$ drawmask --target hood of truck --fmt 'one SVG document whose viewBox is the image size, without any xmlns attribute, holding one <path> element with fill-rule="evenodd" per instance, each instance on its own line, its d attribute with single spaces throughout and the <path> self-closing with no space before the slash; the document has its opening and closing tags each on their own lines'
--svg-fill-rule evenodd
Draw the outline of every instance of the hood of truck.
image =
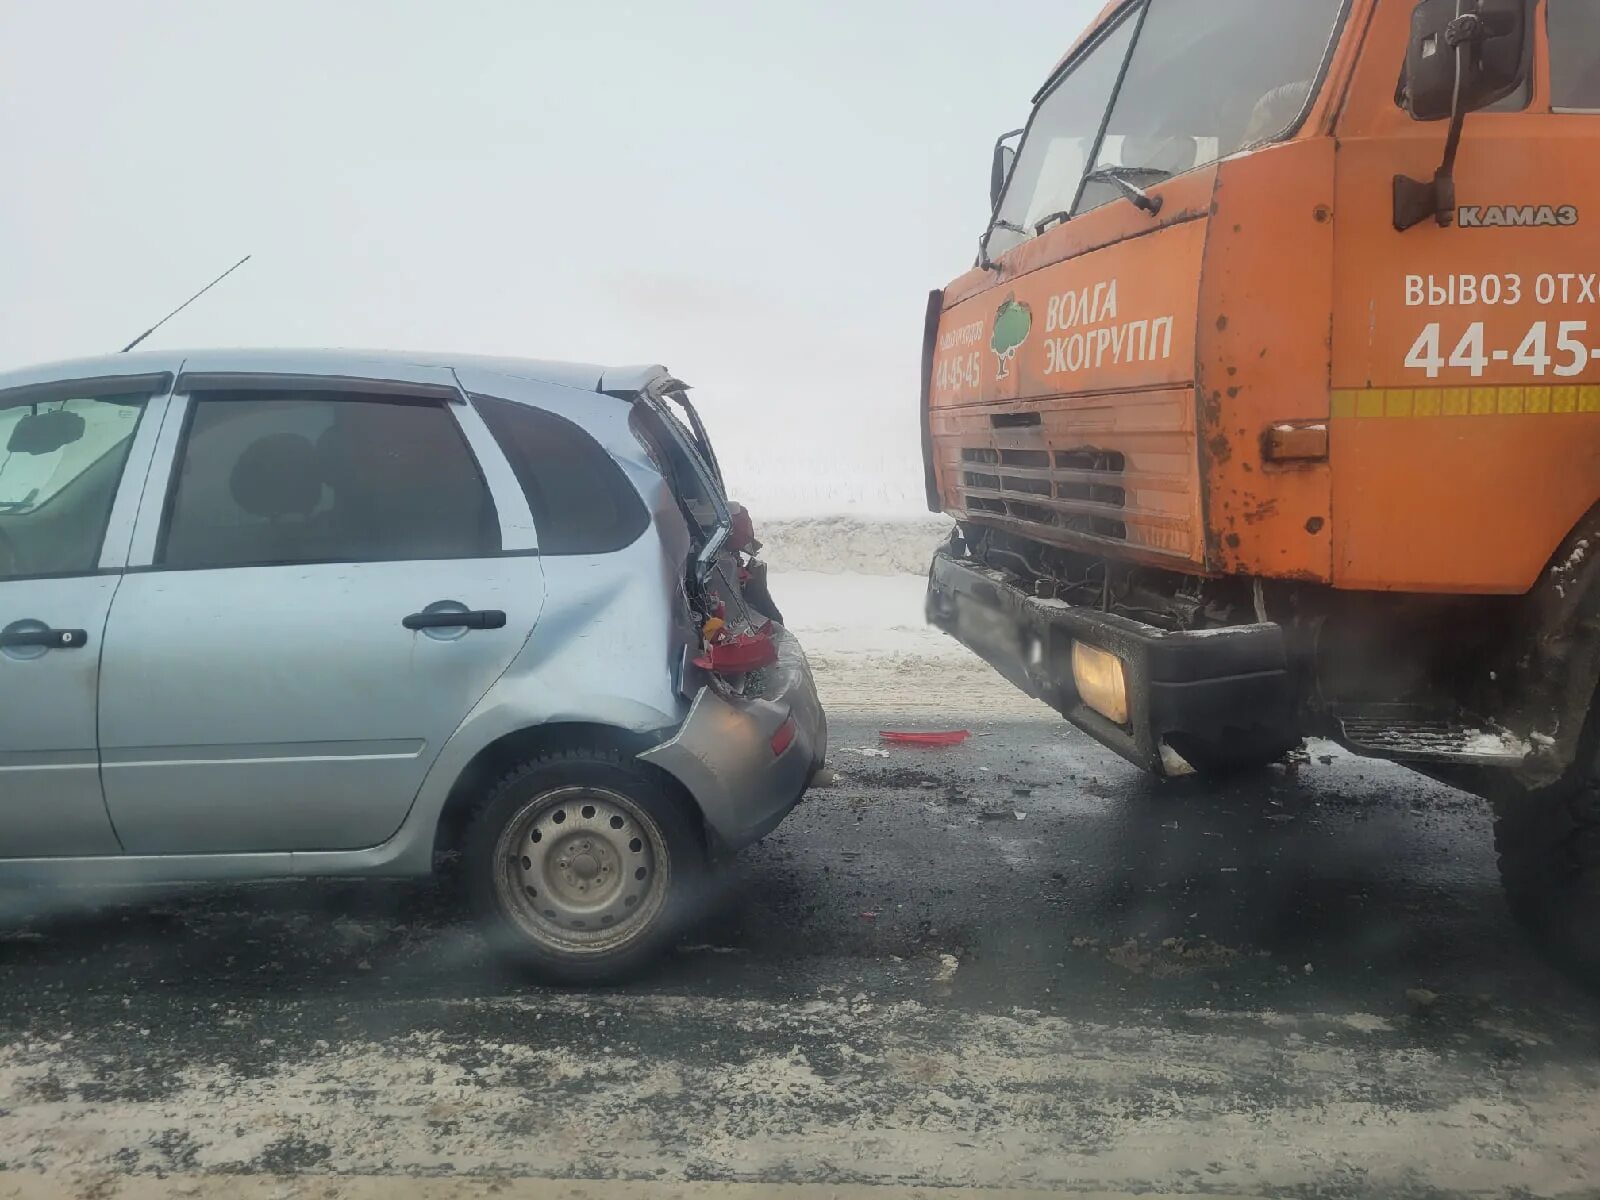
<svg viewBox="0 0 1600 1200">
<path fill-rule="evenodd" d="M 947 287 L 935 341 L 929 392 L 931 434 L 943 496 L 974 520 L 1068 546 L 1102 545 L 1197 564 L 1205 556 L 1195 435 L 1196 313 L 1215 170 L 1210 168 L 1170 182 L 1156 220 L 1126 203 L 1109 204 L 1014 249 L 995 269 L 970 272 Z"/>
</svg>

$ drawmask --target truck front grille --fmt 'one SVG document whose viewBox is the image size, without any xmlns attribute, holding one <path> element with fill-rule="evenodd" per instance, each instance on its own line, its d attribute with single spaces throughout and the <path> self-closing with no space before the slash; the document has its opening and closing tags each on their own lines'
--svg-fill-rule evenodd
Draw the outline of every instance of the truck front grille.
<svg viewBox="0 0 1600 1200">
<path fill-rule="evenodd" d="M 1197 417 L 1193 389 L 1179 388 L 1100 395 L 1063 396 L 1027 402 L 1011 401 L 932 409 L 929 415 L 935 465 L 947 510 L 954 516 L 1061 547 L 1128 554 L 1151 561 L 1203 564 L 1206 556 L 1195 424 Z"/>
<path fill-rule="evenodd" d="M 1118 512 L 1127 505 L 1127 489 L 1118 482 L 1127 465 L 1122 453 L 1087 448 L 1067 451 L 965 447 L 961 452 L 963 489 L 968 511 L 987 513 L 1058 530 L 1121 540 L 1127 538 L 1127 526 Z"/>
</svg>

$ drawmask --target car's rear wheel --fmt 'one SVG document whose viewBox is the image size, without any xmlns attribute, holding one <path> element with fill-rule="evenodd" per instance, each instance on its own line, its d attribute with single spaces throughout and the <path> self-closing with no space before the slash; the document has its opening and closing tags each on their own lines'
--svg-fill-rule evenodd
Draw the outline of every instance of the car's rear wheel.
<svg viewBox="0 0 1600 1200">
<path fill-rule="evenodd" d="M 469 896 L 487 937 L 497 951 L 557 982 L 599 982 L 624 977 L 644 966 L 671 942 L 703 873 L 703 852 L 694 822 L 682 803 L 634 762 L 605 750 L 551 752 L 522 764 L 496 785 L 468 832 L 462 863 Z"/>
</svg>

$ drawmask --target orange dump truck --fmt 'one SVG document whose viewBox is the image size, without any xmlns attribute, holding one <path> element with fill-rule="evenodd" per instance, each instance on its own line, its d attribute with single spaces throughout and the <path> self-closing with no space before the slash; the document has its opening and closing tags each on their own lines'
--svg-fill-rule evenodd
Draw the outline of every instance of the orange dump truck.
<svg viewBox="0 0 1600 1200">
<path fill-rule="evenodd" d="M 975 266 L 929 299 L 923 367 L 923 434 L 929 506 L 959 522 L 929 572 L 928 615 L 1025 689 L 1134 762 L 1165 776 L 1268 762 L 1312 734 L 1431 773 L 1496 800 L 1502 867 L 1515 909 L 1566 955 L 1600 975 L 1600 149 L 1600 2 L 1579 0 L 1123 0 L 1110 4 L 1037 93 L 1027 127 L 996 144 L 991 213 Z"/>
</svg>

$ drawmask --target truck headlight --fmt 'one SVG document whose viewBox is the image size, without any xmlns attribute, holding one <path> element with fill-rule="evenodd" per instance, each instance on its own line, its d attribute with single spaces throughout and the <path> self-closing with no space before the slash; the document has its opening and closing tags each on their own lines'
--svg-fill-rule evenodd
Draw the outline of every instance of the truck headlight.
<svg viewBox="0 0 1600 1200">
<path fill-rule="evenodd" d="M 1080 699 L 1088 707 L 1118 725 L 1126 725 L 1130 718 L 1124 664 L 1116 655 L 1080 642 L 1074 642 L 1072 648 L 1072 668 L 1074 683 Z"/>
</svg>

